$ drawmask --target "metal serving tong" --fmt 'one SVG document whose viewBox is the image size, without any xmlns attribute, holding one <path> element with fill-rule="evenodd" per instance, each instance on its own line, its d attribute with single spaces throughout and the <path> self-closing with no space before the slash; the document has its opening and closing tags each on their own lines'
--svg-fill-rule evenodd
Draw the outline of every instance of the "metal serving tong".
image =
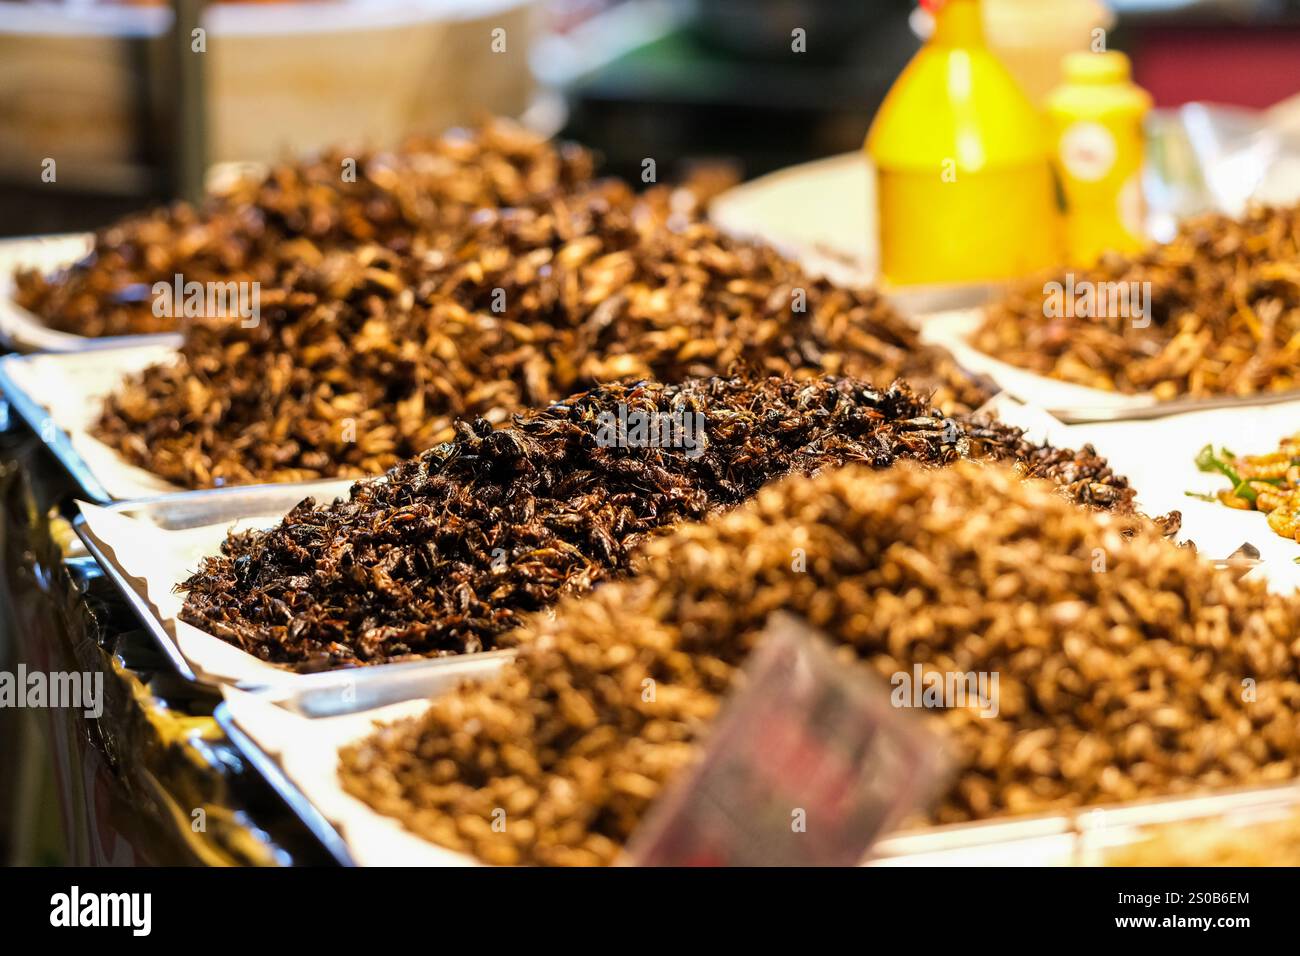
<svg viewBox="0 0 1300 956">
<path fill-rule="evenodd" d="M 1268 405 L 1300 400 L 1300 390 L 1289 390 L 1284 392 L 1264 393 L 1247 396 L 1224 396 L 1200 399 L 1182 399 L 1170 401 L 1153 401 L 1149 404 L 1134 404 L 1122 406 L 1082 406 L 1046 409 L 1048 413 L 1063 423 L 1069 425 L 1114 422 L 1134 420 L 1148 420 L 1181 414 L 1227 408 Z"/>
</svg>

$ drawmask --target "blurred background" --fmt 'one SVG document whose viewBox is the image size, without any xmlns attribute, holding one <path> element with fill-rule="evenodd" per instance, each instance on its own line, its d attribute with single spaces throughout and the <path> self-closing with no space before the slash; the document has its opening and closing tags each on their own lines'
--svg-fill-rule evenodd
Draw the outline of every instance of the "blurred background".
<svg viewBox="0 0 1300 956">
<path fill-rule="evenodd" d="M 488 112 L 521 117 L 539 129 L 578 139 L 602 152 L 608 172 L 637 177 L 643 157 L 655 156 L 661 180 L 722 159 L 745 178 L 810 159 L 858 149 L 884 94 L 919 45 L 926 21 L 912 0 L 330 0 L 285 3 L 166 0 L 34 2 L 0 0 L 0 234 L 21 235 L 92 228 L 148 203 L 194 193 L 210 164 L 262 162 L 332 144 L 388 145 L 411 133 L 436 132 Z M 1269 107 L 1300 90 L 1300 0 L 986 0 L 989 39 L 1029 93 L 1039 98 L 1058 81 L 1061 52 L 1086 45 L 1088 23 L 1108 27 L 1108 44 L 1133 56 L 1136 79 L 1165 111 L 1197 100 L 1253 110 Z M 791 55 L 794 29 L 806 30 L 806 53 Z M 56 182 L 41 179 L 46 158 L 57 160 Z"/>
</svg>

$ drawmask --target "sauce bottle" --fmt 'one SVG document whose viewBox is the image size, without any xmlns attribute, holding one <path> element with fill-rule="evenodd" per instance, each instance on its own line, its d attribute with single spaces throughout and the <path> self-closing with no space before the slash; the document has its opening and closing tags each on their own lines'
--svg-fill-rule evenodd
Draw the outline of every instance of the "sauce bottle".
<svg viewBox="0 0 1300 956">
<path fill-rule="evenodd" d="M 1065 197 L 1067 254 L 1071 265 L 1090 266 L 1108 249 L 1135 253 L 1145 245 L 1144 230 L 1145 209 L 1141 179 L 1145 150 L 1143 124 L 1153 104 L 1150 95 L 1132 83 L 1129 59 L 1120 52 L 1081 52 L 1068 55 L 1064 61 L 1065 81 L 1048 98 L 1048 110 L 1055 140 L 1055 161 Z"/>
<path fill-rule="evenodd" d="M 894 84 L 873 124 L 864 147 L 875 168 L 882 276 L 887 285 L 899 286 L 1005 280 L 1024 276 L 1059 265 L 1062 254 L 1060 211 L 1049 156 L 1048 130 L 1043 119 L 985 43 L 980 0 L 922 0 L 935 16 L 935 32 Z"/>
</svg>

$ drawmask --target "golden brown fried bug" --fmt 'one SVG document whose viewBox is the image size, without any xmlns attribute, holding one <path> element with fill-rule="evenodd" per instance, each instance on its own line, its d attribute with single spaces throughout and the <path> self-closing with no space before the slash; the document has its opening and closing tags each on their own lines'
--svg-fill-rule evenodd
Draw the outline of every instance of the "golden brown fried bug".
<svg viewBox="0 0 1300 956">
<path fill-rule="evenodd" d="M 1108 254 L 1092 268 L 1070 277 L 1071 288 L 1114 289 L 1145 300 L 1091 310 L 1067 310 L 1050 315 L 1042 276 L 1019 285 L 989 309 L 971 341 L 980 350 L 1037 373 L 1099 389 L 1132 394 L 1146 393 L 1164 401 L 1180 396 L 1243 395 L 1300 389 L 1300 283 L 1296 283 L 1296 237 L 1300 235 L 1300 205 L 1284 208 L 1253 207 L 1237 220 L 1217 213 L 1188 219 L 1170 243 L 1151 247 L 1135 255 Z M 1135 309 L 1145 307 L 1145 322 L 1134 323 Z M 1282 451 L 1294 454 L 1299 441 Z"/>
<path fill-rule="evenodd" d="M 1278 534 L 1284 537 L 1295 539 L 1300 528 L 1300 516 L 1294 506 L 1288 504 L 1277 507 L 1270 511 L 1267 518 L 1270 527 Z"/>
<path fill-rule="evenodd" d="M 1225 489 L 1217 492 L 1217 497 L 1220 502 L 1226 506 L 1238 510 L 1254 510 L 1254 503 L 1235 494 L 1232 489 Z"/>
<path fill-rule="evenodd" d="M 1124 520 L 1088 514 L 1006 469 L 962 463 L 939 469 L 902 464 L 877 473 L 856 465 L 770 486 L 745 504 L 646 544 L 635 573 L 527 618 L 505 641 L 522 652 L 496 676 L 440 695 L 423 715 L 381 729 L 342 751 L 338 770 L 346 790 L 433 842 L 492 863 L 611 864 L 658 794 L 698 758 L 714 715 L 775 608 L 799 614 L 838 646 L 846 667 L 865 666 L 887 681 L 919 664 L 928 671 L 999 674 L 997 715 L 959 704 L 916 713 L 952 744 L 955 776 L 930 819 L 948 823 L 1270 782 L 1293 775 L 1300 751 L 1294 716 L 1300 705 L 1293 643 L 1300 630 L 1300 596 L 1270 594 L 1261 582 L 1239 581 L 1144 526 L 1127 537 Z M 792 546 L 806 553 L 807 565 L 791 569 Z M 1097 547 L 1110 558 L 1104 574 L 1093 563 Z M 492 827 L 493 814 L 510 818 L 507 827 Z M 1247 676 L 1258 694 L 1241 693 Z"/>
<path fill-rule="evenodd" d="M 1234 462 L 1241 477 L 1245 480 L 1255 480 L 1270 481 L 1283 478 L 1292 465 L 1291 455 L 1278 452 L 1273 454 L 1258 456 L 1251 456 Z"/>
</svg>

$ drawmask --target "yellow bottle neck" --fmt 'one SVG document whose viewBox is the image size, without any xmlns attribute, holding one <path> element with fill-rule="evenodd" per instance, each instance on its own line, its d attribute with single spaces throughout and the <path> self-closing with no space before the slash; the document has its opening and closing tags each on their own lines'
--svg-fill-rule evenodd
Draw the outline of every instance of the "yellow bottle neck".
<svg viewBox="0 0 1300 956">
<path fill-rule="evenodd" d="M 935 29 L 930 43 L 936 46 L 955 48 L 981 48 L 986 45 L 981 5 L 980 0 L 948 0 L 935 15 Z"/>
</svg>

